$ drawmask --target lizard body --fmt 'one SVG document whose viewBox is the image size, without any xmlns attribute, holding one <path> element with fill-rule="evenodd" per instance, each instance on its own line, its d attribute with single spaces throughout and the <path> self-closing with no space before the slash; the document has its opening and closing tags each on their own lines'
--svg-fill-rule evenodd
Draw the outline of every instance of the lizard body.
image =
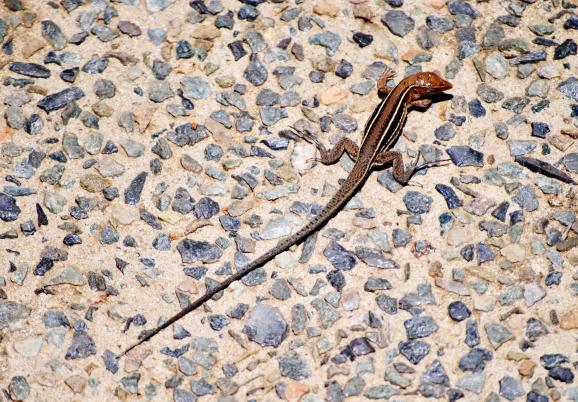
<svg viewBox="0 0 578 402">
<path fill-rule="evenodd" d="M 395 76 L 391 69 L 387 69 L 378 81 L 378 93 L 382 99 L 369 119 L 365 127 L 361 147 L 348 138 L 343 138 L 331 150 L 327 150 L 318 140 L 309 133 L 303 131 L 295 133 L 317 147 L 320 153 L 322 164 L 332 164 L 337 162 L 345 151 L 355 163 L 347 178 L 321 211 L 299 230 L 244 267 L 214 287 L 207 289 L 206 293 L 159 326 L 151 330 L 142 332 L 139 341 L 122 352 L 121 356 L 152 337 L 199 307 L 220 292 L 228 288 L 230 284 L 241 279 L 245 276 L 295 245 L 299 244 L 322 227 L 337 214 L 361 187 L 373 168 L 392 163 L 394 178 L 402 184 L 407 184 L 413 173 L 420 168 L 434 165 L 435 163 L 426 163 L 418 168 L 419 154 L 411 168 L 406 170 L 400 152 L 390 150 L 399 138 L 406 120 L 410 107 L 425 108 L 431 104 L 430 96 L 450 89 L 453 85 L 435 73 L 421 72 L 407 77 L 391 90 L 385 84 Z"/>
</svg>

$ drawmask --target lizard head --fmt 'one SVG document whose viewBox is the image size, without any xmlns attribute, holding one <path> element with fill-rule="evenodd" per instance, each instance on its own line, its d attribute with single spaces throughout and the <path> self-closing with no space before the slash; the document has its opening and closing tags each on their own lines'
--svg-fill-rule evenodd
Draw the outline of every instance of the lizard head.
<svg viewBox="0 0 578 402">
<path fill-rule="evenodd" d="M 445 91 L 450 89 L 453 87 L 451 83 L 443 78 L 438 74 L 434 72 L 420 72 L 415 75 L 414 87 L 413 89 L 416 100 L 431 95 Z"/>
</svg>

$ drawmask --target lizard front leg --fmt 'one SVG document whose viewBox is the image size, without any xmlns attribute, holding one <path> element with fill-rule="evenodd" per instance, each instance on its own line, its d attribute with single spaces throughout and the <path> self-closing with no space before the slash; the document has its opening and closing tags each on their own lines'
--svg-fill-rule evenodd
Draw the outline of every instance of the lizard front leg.
<svg viewBox="0 0 578 402">
<path fill-rule="evenodd" d="M 326 165 L 334 164 L 340 159 L 344 152 L 346 152 L 354 162 L 358 160 L 359 148 L 350 138 L 343 138 L 332 148 L 328 150 L 325 147 L 317 138 L 306 131 L 294 129 L 295 134 L 312 144 L 319 150 L 320 158 L 315 159 Z"/>
</svg>

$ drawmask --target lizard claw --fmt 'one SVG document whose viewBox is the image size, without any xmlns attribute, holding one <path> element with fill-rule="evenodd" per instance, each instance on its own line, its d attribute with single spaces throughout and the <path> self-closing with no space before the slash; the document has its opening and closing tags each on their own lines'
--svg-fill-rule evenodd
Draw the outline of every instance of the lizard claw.
<svg viewBox="0 0 578 402">
<path fill-rule="evenodd" d="M 411 186 L 409 187 L 413 186 L 421 188 L 423 188 L 423 186 L 420 182 L 414 181 L 413 183 L 409 183 L 409 182 L 405 185 L 407 186 Z"/>
<path fill-rule="evenodd" d="M 293 133 L 302 139 L 318 147 L 320 146 L 320 143 L 317 138 L 310 133 L 306 130 L 300 130 L 293 126 L 289 126 Z"/>
<path fill-rule="evenodd" d="M 416 171 L 424 169 L 424 168 L 435 167 L 446 166 L 450 164 L 446 162 L 448 162 L 452 160 L 450 159 L 440 159 L 442 160 L 438 160 L 429 162 L 425 162 L 415 168 Z"/>
</svg>

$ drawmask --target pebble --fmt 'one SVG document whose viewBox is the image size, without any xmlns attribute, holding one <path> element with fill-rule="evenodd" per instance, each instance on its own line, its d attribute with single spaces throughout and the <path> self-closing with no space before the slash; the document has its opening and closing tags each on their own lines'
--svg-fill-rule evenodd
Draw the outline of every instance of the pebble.
<svg viewBox="0 0 578 402">
<path fill-rule="evenodd" d="M 480 152 L 475 150 L 468 146 L 452 146 L 446 150 L 452 161 L 455 165 L 460 167 L 467 166 L 473 166 L 482 167 L 484 164 L 483 160 L 484 154 Z"/>
<path fill-rule="evenodd" d="M 256 304 L 251 313 L 243 328 L 243 332 L 248 336 L 249 340 L 253 341 L 263 346 L 271 346 L 278 347 L 288 335 L 288 327 L 284 318 L 278 308 L 265 304 Z M 290 377 L 294 379 L 301 379 L 297 378 Z"/>
<path fill-rule="evenodd" d="M 469 317 L 471 313 L 470 311 L 464 303 L 460 301 L 450 303 L 448 307 L 448 312 L 450 316 L 453 320 L 457 322 L 462 321 Z"/>
<path fill-rule="evenodd" d="M 52 111 L 58 110 L 63 108 L 72 102 L 80 99 L 85 96 L 84 92 L 80 88 L 76 87 L 71 87 L 56 93 L 47 96 L 40 100 L 36 105 L 43 110 L 48 113 Z"/>
<path fill-rule="evenodd" d="M 436 184 L 435 188 L 444 198 L 446 202 L 449 209 L 459 208 L 459 207 L 463 206 L 463 201 L 460 199 L 452 188 L 446 185 L 442 184 Z"/>
<path fill-rule="evenodd" d="M 489 341 L 493 348 L 496 350 L 502 345 L 510 340 L 514 338 L 514 335 L 505 327 L 495 322 L 485 324 L 484 328 Z"/>
<path fill-rule="evenodd" d="M 124 20 L 119 20 L 117 24 L 118 29 L 123 33 L 131 37 L 137 37 L 141 35 L 142 33 L 141 28 L 136 24 L 130 21 Z"/>
<path fill-rule="evenodd" d="M 428 213 L 433 200 L 432 198 L 426 195 L 420 193 L 416 191 L 409 191 L 403 196 L 403 201 L 407 209 L 411 212 L 417 214 L 421 214 Z"/>
<path fill-rule="evenodd" d="M 21 210 L 17 204 L 16 199 L 11 196 L 6 194 L 0 193 L 0 219 L 5 222 L 9 222 L 17 220 L 21 212 Z"/>
<path fill-rule="evenodd" d="M 381 22 L 390 30 L 392 34 L 403 38 L 410 32 L 414 29 L 415 25 L 415 21 L 402 10 L 390 10 L 382 17 Z"/>
<path fill-rule="evenodd" d="M 3 329 L 16 322 L 22 320 L 30 316 L 32 310 L 26 306 L 22 304 L 10 301 L 0 300 L 0 329 Z"/>
<path fill-rule="evenodd" d="M 30 387 L 27 380 L 25 376 L 15 376 L 12 377 L 8 386 L 8 391 L 12 400 L 17 401 L 23 401 L 29 397 L 30 393 Z"/>
<path fill-rule="evenodd" d="M 210 243 L 203 241 L 196 241 L 188 239 L 184 239 L 178 243 L 177 248 L 181 256 L 182 263 L 193 263 L 199 261 L 205 263 L 217 261 L 222 255 L 222 250 L 218 247 Z"/>
<path fill-rule="evenodd" d="M 573 39 L 567 39 L 556 47 L 554 51 L 554 55 L 553 60 L 560 60 L 565 58 L 569 56 L 576 55 L 578 51 L 578 46 Z"/>
<path fill-rule="evenodd" d="M 413 339 L 426 337 L 432 334 L 440 328 L 432 317 L 425 316 L 423 317 L 415 317 L 408 320 L 404 321 L 404 326 L 405 326 L 408 339 L 412 340 Z"/>
<path fill-rule="evenodd" d="M 326 249 L 322 252 L 327 259 L 336 269 L 343 270 L 351 270 L 358 263 L 353 253 L 347 250 L 342 246 L 333 240 Z"/>
<path fill-rule="evenodd" d="M 337 52 L 340 46 L 342 41 L 340 36 L 330 31 L 326 30 L 321 33 L 315 34 L 309 37 L 308 41 L 312 45 L 317 45 L 321 46 L 325 48 L 326 55 L 329 57 L 334 56 Z"/>
<path fill-rule="evenodd" d="M 45 20 L 41 22 L 41 31 L 42 35 L 52 46 L 54 50 L 62 50 L 65 46 L 67 40 L 59 26 L 51 20 Z"/>
<path fill-rule="evenodd" d="M 496 52 L 491 52 L 486 58 L 484 64 L 486 72 L 494 78 L 499 79 L 505 79 L 508 75 L 508 64 L 506 59 L 500 53 Z"/>
<path fill-rule="evenodd" d="M 566 80 L 560 83 L 557 87 L 558 91 L 559 91 L 567 97 L 574 100 L 578 100 L 578 78 L 574 77 L 571 77 Z"/>
<path fill-rule="evenodd" d="M 243 73 L 244 78 L 248 81 L 255 86 L 259 86 L 263 85 L 268 78 L 268 72 L 264 65 L 259 61 L 257 54 L 252 54 L 250 61 Z"/>
<path fill-rule="evenodd" d="M 12 62 L 9 67 L 10 71 L 14 72 L 21 75 L 34 78 L 50 78 L 50 70 L 44 66 L 34 63 Z"/>
<path fill-rule="evenodd" d="M 499 382 L 499 391 L 500 395 L 510 401 L 512 401 L 524 395 L 525 395 L 525 391 L 521 382 L 510 376 L 504 376 Z"/>
<path fill-rule="evenodd" d="M 73 335 L 72 339 L 72 343 L 68 349 L 65 355 L 65 360 L 72 360 L 84 358 L 96 354 L 96 347 L 93 339 L 83 330 L 76 330 Z"/>
<path fill-rule="evenodd" d="M 371 4 L 352 0 L 350 10 L 323 0 L 308 8 L 300 1 L 273 11 L 264 0 L 244 0 L 233 9 L 219 0 L 136 0 L 47 2 L 54 19 L 39 18 L 24 0 L 6 0 L 4 6 L 13 13 L 0 17 L 0 40 L 8 74 L 4 79 L 4 130 L 0 130 L 0 163 L 6 172 L 0 198 L 1 239 L 6 243 L 7 273 L 0 280 L 0 329 L 30 334 L 3 343 L 35 364 L 57 348 L 65 353 L 47 360 L 48 371 L 29 384 L 28 372 L 7 372 L 4 394 L 14 400 L 30 399 L 47 387 L 77 395 L 113 393 L 118 400 L 135 394 L 150 399 L 164 386 L 176 401 L 191 401 L 208 397 L 228 401 L 238 397 L 242 377 L 263 372 L 263 358 L 249 355 L 234 363 L 222 350 L 229 337 L 250 354 L 250 341 L 272 349 L 271 388 L 283 400 L 399 399 L 410 390 L 420 399 L 541 401 L 575 399 L 572 357 L 543 348 L 578 326 L 578 315 L 558 301 L 578 293 L 578 287 L 567 267 L 575 265 L 575 214 L 564 198 L 578 168 L 572 126 L 578 115 L 578 81 L 573 70 L 578 22 L 568 1 L 557 8 L 537 2 L 504 2 L 494 16 L 489 2 L 427 0 L 420 15 L 410 1 L 386 0 L 379 17 Z M 126 327 L 126 339 L 161 318 L 145 309 L 126 315 L 106 305 L 132 285 L 116 276 L 132 274 L 139 285 L 153 289 L 167 272 L 168 253 L 179 252 L 185 277 L 174 294 L 169 288 L 160 299 L 178 309 L 193 301 L 196 293 L 246 266 L 270 240 L 284 238 L 313 218 L 341 182 L 330 176 L 307 188 L 315 147 L 295 140 L 288 127 L 308 128 L 325 144 L 334 144 L 345 135 L 359 144 L 359 130 L 373 107 L 360 96 L 375 97 L 375 84 L 387 67 L 401 66 L 400 59 L 407 63 L 389 85 L 414 72 L 438 70 L 456 86 L 451 102 L 437 102 L 422 116 L 434 130 L 433 144 L 424 146 L 410 120 L 395 148 L 413 159 L 418 149 L 427 161 L 442 159 L 444 148 L 458 172 L 448 178 L 406 189 L 394 180 L 391 168 L 380 171 L 376 180 L 404 205 L 385 219 L 381 210 L 365 207 L 361 192 L 346 207 L 344 226 L 336 220 L 295 250 L 276 257 L 272 271 L 262 266 L 214 298 L 226 302 L 232 293 L 238 299 L 199 318 L 212 334 L 200 339 L 177 323 L 171 331 L 178 344 L 131 350 L 120 375 L 103 380 L 86 367 L 94 354 L 113 375 L 121 369 L 116 353 L 102 347 L 92 335 L 99 319 L 111 319 Z M 94 293 L 85 302 L 63 307 L 50 303 L 30 322 L 33 309 L 13 301 L 15 287 L 31 290 L 46 300 L 71 286 Z M 435 248 L 446 263 L 428 262 L 429 276 L 413 292 L 399 282 L 415 283 L 414 263 L 398 257 L 401 252 L 422 259 Z M 78 244 L 89 248 L 94 243 L 111 257 L 95 269 L 79 263 Z M 402 309 L 406 338 L 392 348 L 382 332 Z M 147 355 L 161 352 L 165 359 L 176 358 L 173 372 L 160 365 L 150 377 Z M 435 300 L 447 300 L 449 320 L 436 321 L 431 309 L 444 304 Z M 441 347 L 451 325 L 457 355 Z M 34 239 L 45 245 L 30 255 L 18 246 Z M 442 242 L 423 235 L 430 224 L 438 224 Z M 282 204 L 298 193 L 318 204 Z M 131 9 L 142 2 L 151 18 L 147 24 Z M 248 286 L 256 286 L 254 303 L 239 301 Z M 347 31 L 333 28 L 355 18 L 362 24 Z M 555 124 L 548 114 L 559 107 L 564 127 Z M 547 268 L 535 278 L 527 262 Z M 384 269 L 398 270 L 404 265 L 403 276 L 385 274 Z M 506 354 L 494 352 L 516 337 Z M 399 42 L 416 41 L 400 55 Z M 373 40 L 386 31 L 396 40 Z M 351 170 L 351 158 L 344 158 L 340 167 Z M 469 91 L 458 87 L 469 79 L 474 85 Z M 510 372 L 499 372 L 504 362 L 515 368 Z M 295 274 L 299 264 L 309 265 L 300 275 Z M 490 381 L 489 369 L 497 372 L 497 381 Z M 348 230 L 347 213 L 357 230 Z M 541 153 L 540 166 L 530 153 Z M 247 398 L 260 399 L 259 389 Z"/>
<path fill-rule="evenodd" d="M 301 380 L 309 378 L 311 375 L 311 370 L 306 362 L 300 354 L 296 351 L 291 351 L 282 355 L 277 359 L 280 371 L 282 376 L 287 377 L 293 380 Z"/>
<path fill-rule="evenodd" d="M 362 32 L 355 32 L 352 37 L 355 43 L 361 48 L 367 47 L 368 46 L 372 43 L 374 38 L 373 35 L 364 33 Z"/>
</svg>

